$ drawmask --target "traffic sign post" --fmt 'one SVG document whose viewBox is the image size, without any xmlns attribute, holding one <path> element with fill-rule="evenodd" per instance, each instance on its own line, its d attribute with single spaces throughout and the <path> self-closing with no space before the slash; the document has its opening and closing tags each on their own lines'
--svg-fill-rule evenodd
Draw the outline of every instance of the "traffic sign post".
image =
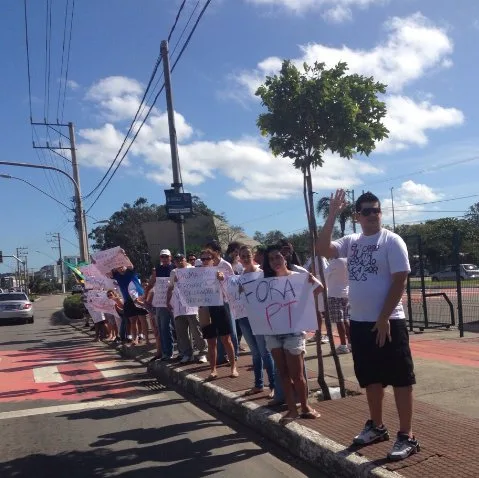
<svg viewBox="0 0 479 478">
<path fill-rule="evenodd" d="M 165 190 L 166 202 L 166 211 L 168 215 L 173 217 L 181 215 L 191 215 L 192 211 L 192 198 L 190 193 L 177 193 L 174 189 Z"/>
</svg>

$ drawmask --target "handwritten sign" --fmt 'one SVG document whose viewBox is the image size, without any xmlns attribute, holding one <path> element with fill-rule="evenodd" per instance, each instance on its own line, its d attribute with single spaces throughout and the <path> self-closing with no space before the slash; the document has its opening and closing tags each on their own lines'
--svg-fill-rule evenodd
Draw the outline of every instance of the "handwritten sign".
<svg viewBox="0 0 479 478">
<path fill-rule="evenodd" d="M 115 304 L 112 300 L 107 297 L 105 292 L 93 291 L 88 291 L 86 297 L 86 307 L 96 312 L 108 313 L 116 316 L 118 315 L 115 308 Z"/>
<path fill-rule="evenodd" d="M 243 284 L 247 313 L 254 335 L 277 335 L 318 329 L 317 324 L 313 292 L 313 286 L 309 281 L 309 274 L 294 274 L 284 277 L 265 278 Z"/>
<path fill-rule="evenodd" d="M 228 301 L 232 317 L 235 320 L 245 317 L 247 317 L 248 313 L 246 307 L 247 303 L 244 288 L 240 287 L 243 284 L 253 282 L 257 279 L 263 276 L 263 271 L 247 273 L 240 276 L 231 276 L 226 280 L 224 288 Z"/>
<path fill-rule="evenodd" d="M 222 295 L 222 291 L 220 286 L 220 282 L 217 278 L 218 269 L 215 267 L 202 267 L 198 268 L 189 268 L 177 269 L 176 274 L 178 280 L 175 284 L 175 289 L 178 289 L 180 300 L 182 304 L 189 307 L 210 306 L 216 306 L 223 305 L 224 301 Z"/>
<path fill-rule="evenodd" d="M 173 309 L 173 315 L 175 318 L 179 316 L 190 315 L 198 315 L 198 307 L 189 307 L 182 304 L 177 288 L 175 288 L 172 295 L 171 302 Z"/>
<path fill-rule="evenodd" d="M 103 289 L 107 290 L 110 289 L 114 290 L 117 286 L 113 280 L 107 277 L 99 271 L 95 264 L 88 264 L 90 265 L 82 266 L 79 268 L 83 275 L 85 279 L 85 287 L 88 289 Z"/>
<path fill-rule="evenodd" d="M 157 277 L 154 288 L 154 294 L 152 302 L 152 307 L 167 307 L 167 292 L 169 284 L 169 278 Z"/>
<path fill-rule="evenodd" d="M 124 254 L 119 246 L 113 248 L 98 252 L 92 255 L 94 262 L 99 271 L 103 274 L 110 273 L 114 269 L 121 267 L 132 267 L 132 264 L 126 255 Z"/>
</svg>

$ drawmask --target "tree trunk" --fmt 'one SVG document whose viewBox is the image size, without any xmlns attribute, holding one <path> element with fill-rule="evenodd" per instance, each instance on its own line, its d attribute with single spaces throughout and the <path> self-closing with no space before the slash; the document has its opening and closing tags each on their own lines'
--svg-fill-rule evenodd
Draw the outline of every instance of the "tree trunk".
<svg viewBox="0 0 479 478">
<path fill-rule="evenodd" d="M 317 333 L 316 336 L 316 344 L 318 372 L 318 384 L 323 394 L 324 400 L 330 400 L 331 398 L 329 388 L 326 382 L 324 372 L 324 366 L 322 352 L 322 346 L 320 338 L 321 333 L 320 326 L 320 313 L 318 309 L 318 296 L 314 296 L 318 328 L 319 338 Z M 306 172 L 303 170 L 303 190 L 306 212 L 310 234 L 310 243 L 313 244 L 313 250 L 314 248 L 314 243 L 313 228 L 311 220 L 311 216 L 314 216 L 314 203 L 309 198 L 307 186 Z M 313 256 L 313 275 L 315 264 Z"/>
<path fill-rule="evenodd" d="M 332 354 L 337 373 L 341 396 L 343 399 L 346 395 L 344 377 L 339 358 L 335 347 L 330 317 L 330 313 L 328 301 L 328 296 L 326 286 L 323 293 L 324 306 L 325 310 L 324 317 Z M 313 213 L 308 220 L 312 238 L 311 250 L 312 264 L 312 270 L 315 277 L 318 272 L 321 282 L 326 285 L 323 265 L 321 260 L 318 260 L 319 267 L 319 271 L 315 271 L 316 267 L 316 246 L 318 235 L 316 221 L 314 214 L 314 205 L 313 208 Z M 311 169 L 308 165 L 305 175 L 307 193 L 310 205 L 313 205 L 313 193 L 311 173 Z"/>
</svg>

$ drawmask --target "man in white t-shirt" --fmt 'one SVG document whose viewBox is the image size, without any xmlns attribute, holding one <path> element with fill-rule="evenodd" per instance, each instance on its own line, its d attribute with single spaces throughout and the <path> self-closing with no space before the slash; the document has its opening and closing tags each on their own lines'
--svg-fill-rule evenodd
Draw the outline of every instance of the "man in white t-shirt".
<svg viewBox="0 0 479 478">
<path fill-rule="evenodd" d="M 388 429 L 383 425 L 382 406 L 385 386 L 393 385 L 400 426 L 394 446 L 388 456 L 389 460 L 401 460 L 420 450 L 419 445 L 412 432 L 413 396 L 413 386 L 416 382 L 404 312 L 401 301 L 410 269 L 406 245 L 399 236 L 381 227 L 381 210 L 379 198 L 369 192 L 360 196 L 355 205 L 357 220 L 362 228 L 362 234 L 353 234 L 332 242 L 331 236 L 336 218 L 346 205 L 344 190 L 337 190 L 335 195 L 331 194 L 329 214 L 321 232 L 317 246 L 318 254 L 331 258 L 346 257 L 349 275 L 349 288 L 351 341 L 355 373 L 361 387 L 365 388 L 370 412 L 370 417 L 361 433 L 352 441 L 359 446 L 389 439 Z"/>
</svg>

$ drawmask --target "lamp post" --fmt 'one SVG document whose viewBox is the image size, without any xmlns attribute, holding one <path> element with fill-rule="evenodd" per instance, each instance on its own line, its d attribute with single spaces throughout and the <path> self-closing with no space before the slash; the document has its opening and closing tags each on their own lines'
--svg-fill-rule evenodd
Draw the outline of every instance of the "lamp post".
<svg viewBox="0 0 479 478">
<path fill-rule="evenodd" d="M 77 218 L 79 241 L 80 257 L 82 261 L 88 262 L 89 260 L 88 238 L 87 233 L 86 220 L 81 200 L 77 202 Z M 73 183 L 75 190 L 75 196 L 81 199 L 81 193 L 77 181 L 66 172 L 58 168 L 51 166 L 47 166 L 28 163 L 20 163 L 4 161 L 0 161 L 0 165 L 23 167 L 38 169 L 43 169 L 52 170 L 64 175 Z M 8 175 L 2 175 L 2 177 L 9 179 Z"/>
</svg>

